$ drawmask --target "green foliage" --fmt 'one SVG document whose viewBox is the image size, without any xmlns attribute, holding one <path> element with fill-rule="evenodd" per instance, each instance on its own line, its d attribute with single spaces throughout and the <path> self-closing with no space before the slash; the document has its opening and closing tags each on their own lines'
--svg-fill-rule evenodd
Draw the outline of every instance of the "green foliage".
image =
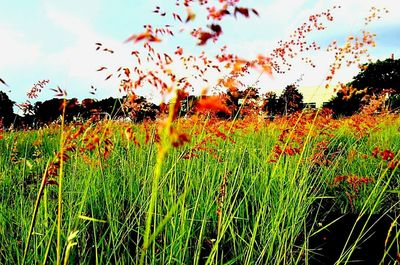
<svg viewBox="0 0 400 265">
<path fill-rule="evenodd" d="M 318 137 L 310 138 L 301 155 L 281 157 L 275 164 L 269 162 L 279 132 L 275 124 L 247 134 L 238 133 L 232 135 L 235 142 L 219 140 L 218 159 L 206 152 L 201 152 L 197 158 L 182 159 L 196 143 L 172 150 L 164 160 L 158 184 L 158 194 L 153 213 L 154 221 L 162 226 L 151 227 L 150 245 L 145 258 L 146 264 L 224 264 L 228 263 L 253 264 L 301 264 L 312 257 L 313 250 L 309 249 L 306 238 L 319 232 L 324 213 L 317 214 L 314 221 L 312 212 L 324 211 L 318 205 L 333 201 L 332 212 L 353 212 L 381 213 L 396 206 L 396 192 L 389 196 L 385 189 L 391 173 L 386 170 L 383 164 L 377 167 L 376 158 L 363 158 L 361 154 L 369 154 L 376 145 L 392 147 L 394 151 L 400 150 L 400 142 L 394 133 L 399 125 L 398 121 L 382 127 L 382 131 L 374 132 L 366 139 L 361 139 L 347 129 L 337 130 L 326 155 L 333 161 L 331 165 L 315 167 L 309 158 L 317 152 Z M 142 251 L 148 207 L 150 202 L 156 157 L 155 139 L 150 139 L 150 144 L 138 146 L 128 143 L 117 133 L 113 139 L 115 149 L 106 161 L 96 151 L 84 157 L 76 151 L 66 165 L 64 178 L 62 240 L 70 264 L 138 264 Z M 53 150 L 57 150 L 59 136 L 48 128 L 32 132 L 19 132 L 5 135 L 4 141 L 0 141 L 0 248 L 0 264 L 20 264 L 34 204 L 40 184 L 41 175 L 49 158 L 53 158 Z M 47 256 L 49 265 L 55 262 L 55 247 L 54 243 L 55 233 L 54 224 L 57 217 L 57 186 L 48 185 L 45 189 L 27 255 L 26 264 L 41 264 Z M 350 174 L 374 177 L 376 181 L 353 194 L 351 206 L 345 192 L 355 192 L 348 186 L 332 186 L 334 176 Z M 138 126 L 133 126 L 134 133 L 142 143 L 145 137 Z M 398 179 L 392 177 L 389 188 L 393 190 L 399 187 Z M 351 157 L 352 150 L 358 150 L 357 156 Z M 14 148 L 15 136 L 18 140 Z"/>
</svg>

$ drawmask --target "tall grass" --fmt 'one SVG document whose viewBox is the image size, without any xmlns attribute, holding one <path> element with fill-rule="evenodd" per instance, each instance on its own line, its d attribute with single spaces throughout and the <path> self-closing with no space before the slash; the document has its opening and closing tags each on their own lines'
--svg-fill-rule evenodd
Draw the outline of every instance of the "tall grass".
<svg viewBox="0 0 400 265">
<path fill-rule="evenodd" d="M 271 123 L 256 127 L 257 123 L 248 124 L 249 128 L 232 130 L 231 135 L 234 141 L 217 140 L 218 146 L 211 142 L 207 146 L 216 150 L 217 157 L 207 152 L 197 152 L 198 157 L 187 159 L 183 157 L 195 151 L 190 148 L 207 135 L 204 121 L 188 125 L 190 131 L 198 133 L 188 145 L 168 150 L 159 162 L 154 126 L 132 125 L 140 146 L 127 141 L 119 132 L 123 125 L 112 121 L 104 121 L 106 127 L 113 129 L 112 140 L 114 148 L 107 160 L 96 150 L 83 155 L 76 150 L 64 166 L 62 186 L 46 185 L 41 195 L 41 180 L 48 161 L 54 157 L 54 150 L 58 150 L 60 137 L 59 128 L 51 128 L 34 131 L 6 133 L 0 145 L 0 264 L 21 264 L 26 252 L 25 264 L 52 264 L 58 261 L 68 264 L 207 264 L 302 264 L 311 261 L 316 251 L 309 246 L 309 240 L 326 226 L 319 224 L 327 212 L 345 213 L 350 212 L 368 216 L 372 214 L 389 212 L 398 217 L 399 211 L 399 170 L 388 170 L 384 163 L 372 157 L 362 157 L 378 145 L 399 152 L 400 142 L 397 131 L 400 121 L 397 117 L 392 123 L 382 124 L 379 131 L 371 131 L 369 135 L 359 137 L 346 124 L 334 131 L 335 136 L 329 139 L 329 151 L 336 154 L 329 165 L 316 167 L 310 158 L 317 152 L 316 146 L 325 135 L 314 136 L 312 122 L 309 133 L 299 155 L 281 157 L 275 162 L 271 162 L 273 150 L 280 132 L 280 124 Z M 349 174 L 374 177 L 375 182 L 362 186 L 350 205 L 345 188 L 332 185 L 335 176 Z M 366 225 L 355 243 L 348 241 L 338 262 L 350 261 L 352 252 L 363 239 L 363 233 L 371 227 Z M 398 225 L 393 222 L 391 235 L 386 245 L 398 247 Z M 40 199 L 34 224 L 30 231 L 35 202 Z M 150 131 L 150 142 L 145 144 L 145 130 Z M 387 255 L 383 261 L 391 261 Z M 53 237 L 59 231 L 56 241 Z"/>
</svg>

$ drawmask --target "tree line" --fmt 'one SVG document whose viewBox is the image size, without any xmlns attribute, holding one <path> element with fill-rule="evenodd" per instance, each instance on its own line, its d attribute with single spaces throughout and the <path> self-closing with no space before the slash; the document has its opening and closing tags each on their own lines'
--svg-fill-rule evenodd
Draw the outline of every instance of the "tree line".
<svg viewBox="0 0 400 265">
<path fill-rule="evenodd" d="M 100 119 L 105 116 L 115 119 L 129 119 L 135 122 L 140 122 L 146 119 L 154 120 L 162 113 L 168 113 L 167 104 L 157 105 L 148 101 L 145 97 L 137 96 L 127 104 L 127 97 L 117 98 L 110 97 L 105 99 L 99 100 L 89 98 L 85 99 L 80 102 L 77 98 L 68 99 L 54 98 L 44 101 L 39 101 L 31 105 L 24 106 L 22 116 L 14 113 L 15 102 L 10 99 L 6 93 L 0 91 L 0 116 L 3 126 L 8 127 L 12 125 L 16 128 L 22 128 L 27 127 L 36 128 L 53 122 L 57 122 L 63 114 L 63 110 L 65 106 L 65 113 L 64 120 L 67 122 L 86 120 L 96 116 Z M 237 90 L 219 94 L 218 97 L 224 99 L 224 103 L 231 111 L 229 115 L 221 112 L 214 113 L 221 118 L 231 118 L 246 115 L 247 112 L 261 111 L 273 115 L 279 115 L 290 114 L 303 108 L 303 96 L 295 85 L 288 85 L 279 98 L 274 92 L 270 92 L 262 96 L 259 95 L 259 89 L 250 87 L 242 91 Z M 199 99 L 208 96 L 202 96 L 198 97 L 191 95 L 187 95 L 182 99 L 179 112 L 179 116 L 191 115 L 194 111 L 196 104 Z"/>
<path fill-rule="evenodd" d="M 3 127 L 28 128 L 36 128 L 57 121 L 61 116 L 65 106 L 65 121 L 70 122 L 89 119 L 95 116 L 99 118 L 106 116 L 117 119 L 129 119 L 135 122 L 140 122 L 146 119 L 156 119 L 160 114 L 169 111 L 165 104 L 157 105 L 140 96 L 135 97 L 129 104 L 125 104 L 127 97 L 119 98 L 108 98 L 100 100 L 87 98 L 79 102 L 77 98 L 67 99 L 54 98 L 49 100 L 37 102 L 31 105 L 25 106 L 23 116 L 14 113 L 14 103 L 5 92 L 0 91 L 0 120 Z M 335 116 L 349 116 L 358 112 L 372 101 L 382 99 L 385 107 L 396 111 L 400 106 L 400 60 L 387 59 L 376 63 L 365 64 L 359 74 L 354 77 L 352 82 L 342 86 L 324 107 L 330 108 Z M 264 113 L 272 118 L 278 115 L 287 115 L 301 110 L 307 106 L 303 101 L 303 96 L 296 84 L 287 85 L 279 96 L 274 92 L 268 92 L 263 95 L 259 95 L 259 88 L 250 87 L 242 91 L 231 89 L 219 95 L 230 110 L 229 114 L 223 112 L 215 113 L 218 117 L 227 119 L 246 115 L 251 112 Z M 185 95 L 180 105 L 179 115 L 183 116 L 192 114 L 198 100 L 204 96 L 198 97 L 191 95 Z"/>
</svg>

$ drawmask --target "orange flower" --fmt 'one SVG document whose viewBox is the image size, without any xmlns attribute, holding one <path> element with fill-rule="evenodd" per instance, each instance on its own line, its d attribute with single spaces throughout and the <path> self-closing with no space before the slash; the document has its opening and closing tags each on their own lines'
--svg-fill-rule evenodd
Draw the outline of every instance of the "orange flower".
<svg viewBox="0 0 400 265">
<path fill-rule="evenodd" d="M 151 30 L 148 29 L 144 32 L 139 34 L 135 34 L 131 36 L 126 40 L 125 39 L 125 43 L 133 41 L 135 43 L 136 43 L 142 40 L 145 40 L 149 42 L 161 42 L 161 39 L 154 35 L 153 34 Z"/>
<path fill-rule="evenodd" d="M 396 168 L 396 167 L 399 168 L 400 166 L 400 160 L 393 160 L 388 163 L 388 168 L 392 170 Z"/>
<path fill-rule="evenodd" d="M 226 106 L 224 101 L 220 97 L 216 96 L 203 96 L 198 102 L 196 106 L 196 110 L 200 112 L 213 112 L 215 113 L 222 112 L 229 115 L 231 114 L 231 110 Z"/>
</svg>

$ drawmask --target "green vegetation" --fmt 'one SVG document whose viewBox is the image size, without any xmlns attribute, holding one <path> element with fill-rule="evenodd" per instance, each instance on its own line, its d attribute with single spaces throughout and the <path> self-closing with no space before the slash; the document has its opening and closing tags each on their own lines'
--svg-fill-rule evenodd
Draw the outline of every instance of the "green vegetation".
<svg viewBox="0 0 400 265">
<path fill-rule="evenodd" d="M 66 264 L 138 264 L 143 253 L 145 264 L 300 264 L 318 259 L 318 250 L 310 243 L 323 232 L 325 227 L 332 224 L 325 219 L 330 214 L 354 213 L 368 218 L 376 214 L 399 218 L 399 178 L 398 159 L 400 147 L 399 127 L 400 119 L 395 116 L 374 118 L 378 126 L 364 129 L 354 129 L 354 118 L 331 123 L 333 137 L 324 134 L 325 129 L 318 128 L 316 119 L 307 121 L 299 152 L 293 154 L 286 148 L 292 144 L 293 136 L 278 142 L 279 134 L 291 123 L 284 119 L 267 124 L 262 120 L 248 120 L 226 125 L 228 121 L 196 120 L 177 120 L 189 135 L 196 135 L 189 144 L 168 150 L 162 162 L 155 198 L 153 179 L 157 156 L 157 136 L 154 124 L 129 125 L 110 121 L 87 127 L 82 137 L 76 139 L 76 150 L 69 150 L 63 171 L 61 241 L 61 259 Z M 54 152 L 60 148 L 60 128 L 56 126 L 47 129 L 6 133 L 0 143 L 0 264 L 21 264 L 26 249 L 25 264 L 54 264 L 56 259 L 58 192 L 57 179 L 49 177 L 40 200 L 31 236 L 29 232 L 35 205 L 44 173 L 54 159 Z M 399 227 L 393 218 L 391 230 L 386 232 L 388 242 L 382 246 L 382 253 L 386 249 L 384 264 L 393 264 L 390 248 L 399 252 Z M 104 156 L 105 147 L 100 145 L 91 150 L 84 138 L 94 132 L 112 141 L 112 150 Z M 340 261 L 351 260 L 356 247 L 350 240 L 341 253 Z M 150 231 L 145 231 L 150 200 L 154 200 Z M 369 222 L 356 236 L 358 245 L 364 240 L 362 236 L 373 225 Z M 135 136 L 136 144 L 122 133 L 127 129 Z M 210 126 L 220 132 L 210 139 Z M 285 151 L 276 156 L 277 144 Z M 145 253 L 141 249 L 147 240 L 149 244 Z M 71 126 L 65 129 L 73 132 L 76 128 Z M 112 133 L 106 135 L 107 128 L 112 128 Z M 241 127 L 231 131 L 232 126 Z"/>
</svg>

